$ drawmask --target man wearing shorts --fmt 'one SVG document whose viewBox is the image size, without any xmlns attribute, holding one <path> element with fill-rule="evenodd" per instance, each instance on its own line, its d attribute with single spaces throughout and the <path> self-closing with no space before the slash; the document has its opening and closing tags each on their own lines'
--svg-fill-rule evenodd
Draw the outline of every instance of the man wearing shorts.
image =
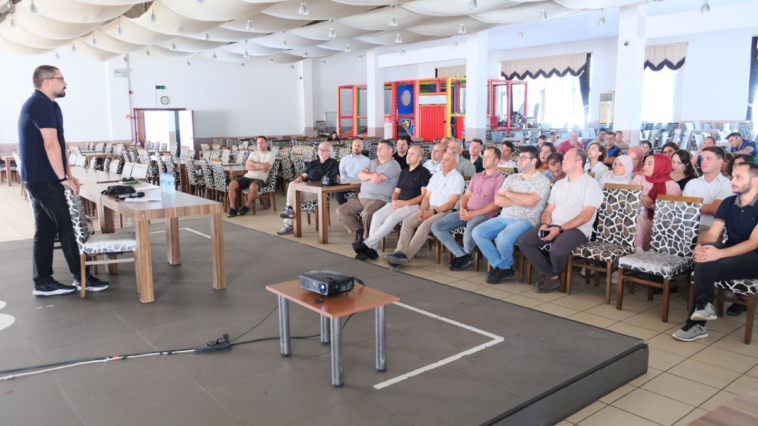
<svg viewBox="0 0 758 426">
<path fill-rule="evenodd" d="M 230 205 L 228 216 L 230 218 L 246 215 L 255 199 L 259 189 L 264 187 L 270 170 L 276 159 L 274 153 L 270 151 L 268 142 L 266 136 L 259 136 L 257 139 L 257 151 L 253 151 L 246 162 L 246 169 L 248 173 L 230 183 L 228 193 Z M 246 204 L 237 212 L 234 207 L 236 206 L 236 191 L 249 189 L 249 193 Z"/>
</svg>

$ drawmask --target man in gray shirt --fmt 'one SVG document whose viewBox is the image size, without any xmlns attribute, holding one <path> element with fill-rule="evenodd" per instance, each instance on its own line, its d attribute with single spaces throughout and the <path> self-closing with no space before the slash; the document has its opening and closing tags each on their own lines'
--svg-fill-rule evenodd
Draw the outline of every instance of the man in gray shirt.
<svg viewBox="0 0 758 426">
<path fill-rule="evenodd" d="M 456 171 L 465 177 L 471 177 L 476 174 L 476 168 L 472 162 L 462 156 L 463 149 L 461 140 L 453 139 L 448 142 L 448 151 L 452 151 L 458 154 L 459 158 L 458 163 L 456 167 Z"/>
<path fill-rule="evenodd" d="M 342 205 L 336 210 L 339 218 L 349 233 L 358 232 L 359 239 L 354 242 L 354 246 L 360 245 L 369 234 L 371 219 L 374 213 L 390 201 L 398 180 L 401 170 L 399 164 L 392 158 L 393 152 L 392 142 L 382 139 L 377 148 L 377 158 L 370 161 L 368 166 L 359 172 L 358 177 L 361 181 L 361 188 L 357 199 L 353 199 Z M 362 211 L 363 227 L 358 221 L 356 215 Z"/>
</svg>

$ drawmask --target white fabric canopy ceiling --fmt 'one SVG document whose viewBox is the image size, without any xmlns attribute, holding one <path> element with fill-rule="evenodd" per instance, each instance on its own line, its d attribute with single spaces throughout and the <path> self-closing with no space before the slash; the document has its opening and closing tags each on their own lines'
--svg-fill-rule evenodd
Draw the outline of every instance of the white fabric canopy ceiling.
<svg viewBox="0 0 758 426">
<path fill-rule="evenodd" d="M 112 36 L 98 29 L 93 32 L 97 41 L 97 47 L 102 50 L 109 52 L 122 54 L 135 52 L 148 46 L 129 43 L 115 36 Z M 79 39 L 86 43 L 91 43 L 91 38 L 92 34 Z"/>
<path fill-rule="evenodd" d="M 250 42 L 273 48 L 283 48 L 282 41 L 286 39 L 288 48 L 293 49 L 306 48 L 318 45 L 322 41 L 308 39 L 289 33 L 278 32 L 270 35 L 255 38 Z"/>
<path fill-rule="evenodd" d="M 382 8 L 340 19 L 340 22 L 353 27 L 361 29 L 379 31 L 388 29 L 391 15 L 394 11 L 390 8 Z M 428 16 L 419 14 L 397 6 L 394 10 L 395 17 L 398 24 L 398 28 L 405 28 L 423 23 L 432 18 Z"/>
<path fill-rule="evenodd" d="M 358 40 L 379 45 L 387 45 L 385 46 L 397 45 L 396 40 L 397 35 L 400 34 L 403 43 L 414 43 L 438 38 L 440 37 L 435 37 L 423 35 L 406 30 L 389 30 L 356 38 Z"/>
<path fill-rule="evenodd" d="M 176 12 L 188 18 L 203 21 L 225 21 L 232 20 L 240 16 L 248 16 L 262 11 L 276 3 L 272 0 L 271 2 L 250 3 L 237 0 L 209 0 L 203 5 L 196 5 L 194 1 L 186 0 L 161 0 L 162 3 Z"/>
<path fill-rule="evenodd" d="M 157 0 L 151 6 L 150 10 L 138 18 L 134 19 L 133 22 L 149 30 L 178 36 L 183 35 L 189 36 L 210 30 L 221 25 L 224 21 L 201 21 L 185 17 L 169 8 Z M 151 12 L 154 12 L 158 22 L 150 23 Z"/>
<path fill-rule="evenodd" d="M 17 25 L 25 29 L 30 32 L 43 37 L 54 39 L 70 39 L 75 38 L 90 32 L 102 24 L 101 22 L 87 23 L 72 23 L 59 21 L 54 19 L 48 18 L 40 14 L 34 15 L 28 14 L 27 8 L 17 7 L 14 15 Z M 6 27 L 8 25 L 1 25 Z"/>
<path fill-rule="evenodd" d="M 221 49 L 241 55 L 247 50 L 250 56 L 267 56 L 272 55 L 278 53 L 282 51 L 282 49 L 277 49 L 264 46 L 255 43 L 249 42 L 247 43 L 241 42 L 226 45 Z"/>
<path fill-rule="evenodd" d="M 87 23 L 102 22 L 116 17 L 121 15 L 132 7 L 135 2 L 130 4 L 113 6 L 102 4 L 93 4 L 83 3 L 73 0 L 35 0 L 40 15 L 60 21 L 74 23 Z M 16 9 L 28 9 L 30 0 L 23 0 L 16 4 Z"/>
<path fill-rule="evenodd" d="M 176 48 L 176 51 L 194 53 L 207 51 L 216 49 L 227 44 L 226 42 L 207 41 L 184 37 L 178 37 L 171 41 L 165 42 L 157 45 L 166 49 L 171 49 L 173 42 Z"/>
<path fill-rule="evenodd" d="M 307 24 L 307 21 L 279 18 L 260 13 L 225 23 L 220 27 L 241 31 L 247 31 L 246 28 L 248 20 L 249 19 L 253 28 L 250 32 L 257 33 L 267 33 L 290 30 Z"/>
<path fill-rule="evenodd" d="M 469 9 L 469 2 L 458 0 L 416 0 L 402 5 L 403 8 L 410 10 L 419 14 L 430 16 L 464 16 L 473 13 L 481 13 L 506 8 L 523 2 L 522 1 L 500 0 L 478 0 L 478 8 L 474 10 Z"/>
<path fill-rule="evenodd" d="M 418 34 L 443 37 L 449 37 L 457 35 L 462 22 L 465 26 L 467 32 L 476 32 L 495 27 L 498 24 L 484 22 L 467 16 L 465 17 L 447 17 L 437 18 L 416 26 L 408 28 L 408 30 Z"/>
<path fill-rule="evenodd" d="M 527 22 L 538 20 L 540 14 L 543 9 L 547 12 L 548 19 L 571 15 L 578 10 L 568 8 L 560 5 L 552 1 L 541 1 L 539 2 L 528 2 L 513 6 L 505 9 L 475 14 L 473 17 L 482 21 L 495 24 L 507 24 Z"/>
<path fill-rule="evenodd" d="M 290 33 L 306 38 L 316 40 L 330 40 L 329 33 L 330 27 L 334 27 L 335 33 L 338 38 L 352 38 L 372 33 L 373 31 L 360 29 L 345 25 L 338 21 L 332 22 L 326 21 L 317 24 L 301 27 L 290 31 Z"/>
<path fill-rule="evenodd" d="M 374 7 L 368 6 L 352 6 L 327 0 L 308 0 L 307 3 L 309 14 L 304 16 L 298 14 L 301 3 L 301 0 L 287 0 L 274 5 L 264 11 L 265 14 L 281 18 L 297 20 L 306 20 L 310 21 L 317 20 L 321 20 L 336 19 L 356 14 L 372 9 Z"/>
</svg>

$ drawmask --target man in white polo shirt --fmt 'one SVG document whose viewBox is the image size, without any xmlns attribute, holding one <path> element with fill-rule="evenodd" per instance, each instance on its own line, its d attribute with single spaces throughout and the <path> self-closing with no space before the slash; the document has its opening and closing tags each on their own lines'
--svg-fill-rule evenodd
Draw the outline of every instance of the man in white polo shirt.
<svg viewBox="0 0 758 426">
<path fill-rule="evenodd" d="M 703 175 L 697 179 L 693 179 L 684 187 L 683 196 L 703 198 L 703 204 L 702 206 L 698 241 L 709 230 L 714 220 L 714 216 L 718 209 L 723 199 L 732 196 L 733 193 L 730 180 L 721 174 L 721 167 L 724 161 L 725 153 L 722 148 L 714 146 L 703 148 L 701 156 L 701 168 Z"/>
</svg>

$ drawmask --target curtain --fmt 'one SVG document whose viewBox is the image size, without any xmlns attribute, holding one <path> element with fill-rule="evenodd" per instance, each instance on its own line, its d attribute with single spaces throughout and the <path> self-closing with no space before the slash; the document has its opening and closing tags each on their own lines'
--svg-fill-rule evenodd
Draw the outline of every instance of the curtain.
<svg viewBox="0 0 758 426">
<path fill-rule="evenodd" d="M 583 106 L 584 120 L 585 126 L 589 121 L 589 105 L 590 107 L 589 98 L 590 93 L 591 69 L 590 65 L 591 63 L 591 53 L 587 53 L 586 58 L 586 65 L 583 73 L 579 77 L 579 82 L 582 101 Z"/>
<path fill-rule="evenodd" d="M 679 43 L 651 46 L 647 46 L 645 52 L 645 60 L 644 67 L 656 71 L 660 71 L 665 66 L 672 70 L 677 70 L 684 66 L 687 47 L 687 42 Z"/>
<path fill-rule="evenodd" d="M 750 51 L 751 59 L 751 63 L 749 79 L 748 100 L 746 120 L 752 120 L 753 114 L 753 106 L 758 88 L 758 37 L 753 37 Z"/>
<path fill-rule="evenodd" d="M 547 78 L 556 75 L 562 77 L 568 74 L 575 76 L 580 76 L 585 70 L 588 61 L 589 53 L 580 53 L 576 54 L 523 59 L 519 60 L 501 61 L 501 74 L 505 79 L 512 80 L 522 80 L 528 77 L 535 78 L 542 76 Z"/>
<path fill-rule="evenodd" d="M 466 64 L 462 65 L 443 67 L 436 68 L 436 78 L 457 77 L 466 77 Z"/>
</svg>

